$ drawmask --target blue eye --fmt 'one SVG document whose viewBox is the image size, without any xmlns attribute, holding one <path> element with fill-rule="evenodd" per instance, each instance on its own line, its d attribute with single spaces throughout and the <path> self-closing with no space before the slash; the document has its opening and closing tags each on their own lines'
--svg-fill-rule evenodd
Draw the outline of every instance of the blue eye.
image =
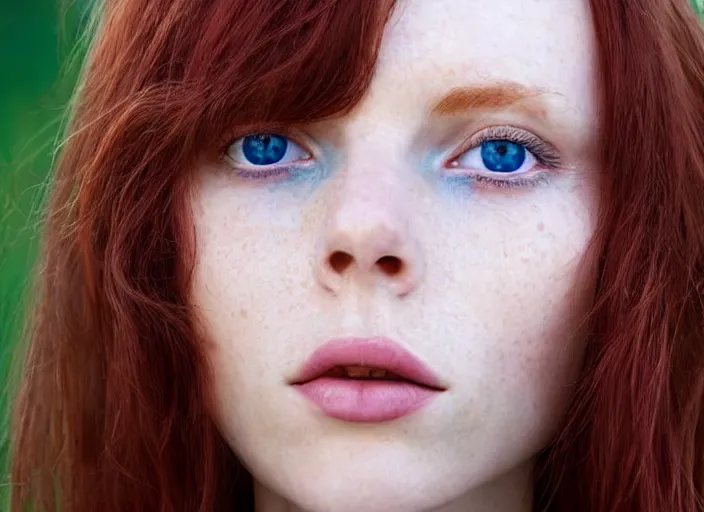
<svg viewBox="0 0 704 512">
<path fill-rule="evenodd" d="M 278 135 L 260 134 L 243 137 L 242 150 L 244 155 L 248 161 L 256 165 L 268 165 L 278 163 L 284 156 L 288 147 L 288 143 L 286 139 Z"/>
<path fill-rule="evenodd" d="M 464 152 L 456 161 L 456 167 L 501 174 L 522 174 L 531 170 L 536 165 L 536 158 L 526 147 L 526 145 L 508 140 L 486 140 L 476 147 Z"/>
<path fill-rule="evenodd" d="M 285 164 L 301 160 L 309 159 L 310 155 L 296 144 L 284 136 L 272 133 L 257 133 L 238 138 L 227 148 L 226 155 L 232 166 L 238 168 L 247 167 L 255 169 L 264 166 L 273 166 L 277 164 Z"/>
<path fill-rule="evenodd" d="M 490 170 L 494 172 L 511 173 L 516 171 L 521 168 L 526 159 L 527 153 L 525 147 L 509 141 L 487 141 L 481 144 L 481 156 L 483 164 Z"/>
</svg>

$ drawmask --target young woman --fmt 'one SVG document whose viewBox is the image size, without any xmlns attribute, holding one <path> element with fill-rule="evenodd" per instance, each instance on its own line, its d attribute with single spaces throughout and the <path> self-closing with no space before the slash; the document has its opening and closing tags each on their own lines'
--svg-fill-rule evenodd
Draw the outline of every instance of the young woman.
<svg viewBox="0 0 704 512">
<path fill-rule="evenodd" d="M 428 511 L 691 512 L 702 510 L 704 485 L 704 143 L 704 32 L 686 0 L 124 0 L 105 2 L 56 170 L 39 276 L 40 287 L 13 430 L 12 508 L 70 512 L 181 511 Z"/>
</svg>

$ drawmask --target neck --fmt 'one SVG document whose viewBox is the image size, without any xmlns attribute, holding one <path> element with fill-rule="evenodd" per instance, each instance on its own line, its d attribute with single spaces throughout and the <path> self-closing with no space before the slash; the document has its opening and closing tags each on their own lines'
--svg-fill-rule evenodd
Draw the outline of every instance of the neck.
<svg viewBox="0 0 704 512">
<path fill-rule="evenodd" d="M 478 487 L 473 488 L 455 499 L 428 510 L 402 510 L 392 512 L 531 512 L 533 499 L 533 482 L 532 473 L 533 467 L 532 462 L 518 467 Z M 261 482 L 254 480 L 255 512 L 313 512 L 300 507 L 268 488 Z M 365 510 L 374 510 L 374 507 L 365 506 Z"/>
</svg>

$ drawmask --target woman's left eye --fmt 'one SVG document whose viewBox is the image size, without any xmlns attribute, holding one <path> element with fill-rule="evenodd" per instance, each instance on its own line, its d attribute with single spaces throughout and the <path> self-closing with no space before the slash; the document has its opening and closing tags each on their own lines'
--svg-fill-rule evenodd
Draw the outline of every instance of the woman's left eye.
<svg viewBox="0 0 704 512">
<path fill-rule="evenodd" d="M 310 159 L 310 154 L 288 138 L 279 134 L 269 133 L 259 133 L 237 138 L 226 150 L 226 157 L 231 165 L 238 168 L 248 168 L 253 171 L 260 170 L 264 167 L 288 164 L 301 160 Z"/>
<path fill-rule="evenodd" d="M 560 168 L 562 164 L 559 152 L 553 145 L 541 138 L 525 130 L 510 126 L 495 126 L 486 129 L 471 139 L 467 150 L 451 161 L 448 167 L 464 177 L 504 187 L 537 183 L 545 178 L 544 171 Z"/>
<path fill-rule="evenodd" d="M 453 167 L 457 167 L 499 174 L 521 174 L 531 171 L 537 163 L 536 157 L 522 144 L 508 140 L 488 140 L 483 142 L 478 146 L 465 152 L 453 162 Z"/>
</svg>

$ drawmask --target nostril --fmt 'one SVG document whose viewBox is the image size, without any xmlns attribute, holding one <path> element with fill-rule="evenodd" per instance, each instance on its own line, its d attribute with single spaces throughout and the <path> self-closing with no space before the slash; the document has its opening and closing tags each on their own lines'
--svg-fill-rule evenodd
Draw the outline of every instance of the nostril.
<svg viewBox="0 0 704 512">
<path fill-rule="evenodd" d="M 352 256 L 344 252 L 336 251 L 329 256 L 329 264 L 332 269 L 337 273 L 343 273 L 351 264 L 353 259 Z"/>
<path fill-rule="evenodd" d="M 386 274 L 390 276 L 395 276 L 399 274 L 403 269 L 403 262 L 398 257 L 390 256 L 384 256 L 375 262 L 381 270 Z"/>
</svg>

